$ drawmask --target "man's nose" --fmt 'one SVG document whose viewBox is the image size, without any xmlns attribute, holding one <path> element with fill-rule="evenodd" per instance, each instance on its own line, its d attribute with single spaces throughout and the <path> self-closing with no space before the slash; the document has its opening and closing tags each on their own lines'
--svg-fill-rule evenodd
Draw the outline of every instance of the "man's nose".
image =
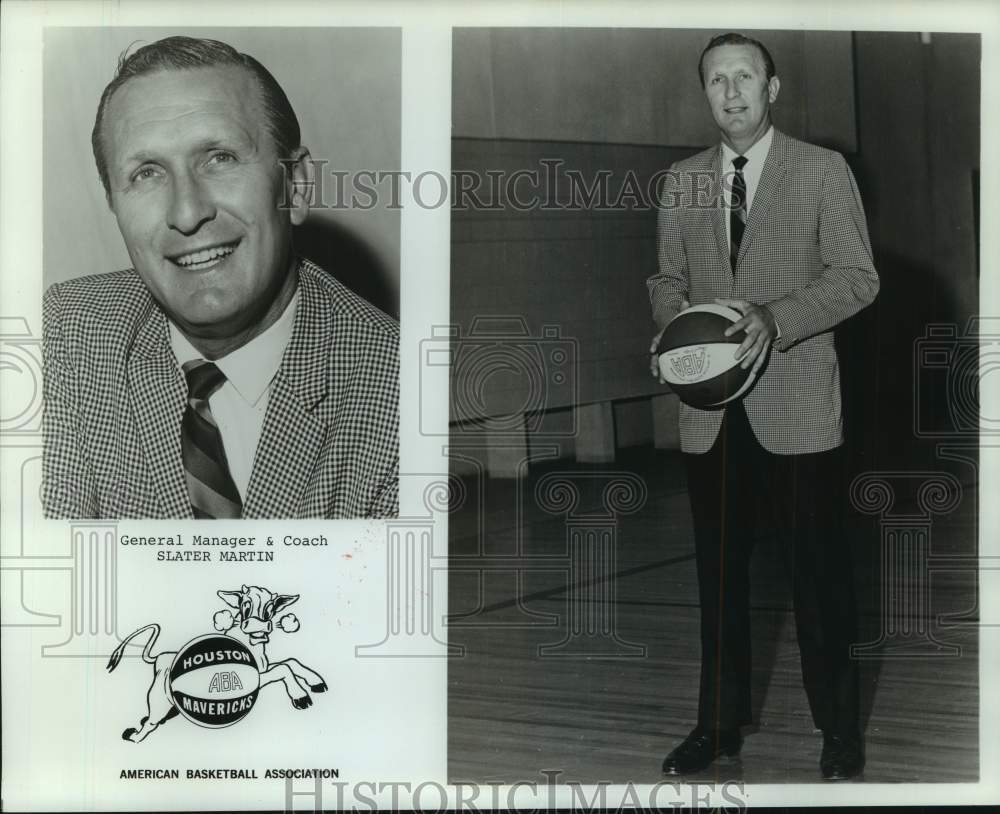
<svg viewBox="0 0 1000 814">
<path fill-rule="evenodd" d="M 204 222 L 214 219 L 216 213 L 214 205 L 199 179 L 188 173 L 180 173 L 172 177 L 171 199 L 167 216 L 168 226 L 184 234 L 191 234 L 197 231 Z"/>
<path fill-rule="evenodd" d="M 736 82 L 728 80 L 726 80 L 725 91 L 725 96 L 728 100 L 739 96 L 739 90 Z"/>
</svg>

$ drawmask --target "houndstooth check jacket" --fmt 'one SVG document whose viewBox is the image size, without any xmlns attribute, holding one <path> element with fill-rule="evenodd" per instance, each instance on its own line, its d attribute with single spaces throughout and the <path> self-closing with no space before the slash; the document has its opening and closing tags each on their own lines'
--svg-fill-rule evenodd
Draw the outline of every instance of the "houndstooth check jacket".
<svg viewBox="0 0 1000 814">
<path fill-rule="evenodd" d="M 735 298 L 768 305 L 781 331 L 758 381 L 743 401 L 751 425 L 762 447 L 776 454 L 804 454 L 832 449 L 843 442 L 839 369 L 832 328 L 873 301 L 879 288 L 860 196 L 849 168 L 839 153 L 802 142 L 775 130 L 748 217 L 735 271 L 731 273 L 722 193 L 721 145 L 674 164 L 665 179 L 657 230 L 659 271 L 647 280 L 655 321 L 661 329 L 679 310 L 684 297 L 693 305 L 713 302 L 714 298 Z M 682 451 L 700 454 L 709 450 L 720 430 L 723 410 L 700 410 L 680 404 L 680 432 Z"/>
<path fill-rule="evenodd" d="M 192 518 L 181 456 L 180 425 L 186 402 L 186 383 L 170 349 L 167 320 L 133 270 L 76 279 L 50 287 L 44 298 L 45 430 L 43 501 L 49 518 Z M 274 381 L 243 510 L 243 518 L 328 518 L 396 516 L 398 508 L 398 323 L 354 294 L 310 261 L 299 263 L 300 300 L 290 341 Z"/>
</svg>

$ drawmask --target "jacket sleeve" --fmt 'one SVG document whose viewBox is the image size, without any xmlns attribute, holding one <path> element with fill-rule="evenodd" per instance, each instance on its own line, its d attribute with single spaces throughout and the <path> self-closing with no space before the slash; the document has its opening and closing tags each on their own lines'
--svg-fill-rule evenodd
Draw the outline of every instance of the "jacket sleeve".
<svg viewBox="0 0 1000 814">
<path fill-rule="evenodd" d="M 45 293 L 43 304 L 43 397 L 43 433 L 44 437 L 42 497 L 46 516 L 50 518 L 92 518 L 98 515 L 93 473 L 82 451 L 79 414 L 78 374 L 72 362 L 73 350 L 64 333 L 64 322 L 59 285 L 54 285 Z"/>
<path fill-rule="evenodd" d="M 828 330 L 856 313 L 873 301 L 879 289 L 879 278 L 874 266 L 871 247 L 861 199 L 851 171 L 840 153 L 831 152 L 824 172 L 817 229 L 822 273 L 810 283 L 766 304 L 780 327 L 781 335 L 774 343 L 776 350 L 786 351 L 800 341 Z"/>
<path fill-rule="evenodd" d="M 399 483 L 398 458 L 396 458 L 387 473 L 386 477 L 382 482 L 373 502 L 366 513 L 366 517 L 374 519 L 395 518 L 399 516 Z"/>
<path fill-rule="evenodd" d="M 379 360 L 378 364 L 370 368 L 372 378 L 365 392 L 366 411 L 373 420 L 373 428 L 366 455 L 373 465 L 373 479 L 377 484 L 365 510 L 365 517 L 378 519 L 398 517 L 399 513 L 399 337 L 398 326 L 393 322 L 388 329 L 377 333 L 367 357 Z"/>
<path fill-rule="evenodd" d="M 682 302 L 687 297 L 689 289 L 689 270 L 680 221 L 681 208 L 678 203 L 685 192 L 680 173 L 674 165 L 665 176 L 658 214 L 657 239 L 658 272 L 647 279 L 653 319 L 661 330 L 680 311 Z"/>
</svg>

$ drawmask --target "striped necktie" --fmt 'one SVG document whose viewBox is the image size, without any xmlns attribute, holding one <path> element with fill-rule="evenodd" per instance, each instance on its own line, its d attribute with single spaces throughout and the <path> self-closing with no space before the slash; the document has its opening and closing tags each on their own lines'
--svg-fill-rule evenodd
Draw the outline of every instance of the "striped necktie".
<svg viewBox="0 0 1000 814">
<path fill-rule="evenodd" d="M 747 191 L 745 179 L 742 170 L 748 160 L 745 156 L 737 156 L 732 161 L 736 171 L 734 176 L 731 197 L 730 220 L 730 254 L 731 268 L 734 273 L 737 265 L 737 261 L 747 219 Z"/>
<path fill-rule="evenodd" d="M 227 379 L 214 363 L 197 358 L 182 365 L 188 388 L 188 399 L 182 422 L 182 454 L 190 502 L 196 518 L 240 518 L 242 510 L 241 496 L 230 474 L 221 435 L 209 406 L 209 398 Z"/>
</svg>

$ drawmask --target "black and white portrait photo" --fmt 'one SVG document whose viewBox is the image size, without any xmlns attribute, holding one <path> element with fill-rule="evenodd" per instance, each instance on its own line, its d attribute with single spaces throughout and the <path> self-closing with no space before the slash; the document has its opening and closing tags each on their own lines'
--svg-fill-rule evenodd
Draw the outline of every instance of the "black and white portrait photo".
<svg viewBox="0 0 1000 814">
<path fill-rule="evenodd" d="M 304 29 L 171 32 L 156 30 L 49 29 L 45 34 L 45 437 L 44 504 L 50 518 L 341 518 L 394 516 L 398 510 L 398 213 L 385 207 L 350 212 L 350 203 L 331 198 L 331 170 L 391 169 L 399 165 L 399 32 Z M 363 70 L 362 84 L 346 75 Z"/>
</svg>

